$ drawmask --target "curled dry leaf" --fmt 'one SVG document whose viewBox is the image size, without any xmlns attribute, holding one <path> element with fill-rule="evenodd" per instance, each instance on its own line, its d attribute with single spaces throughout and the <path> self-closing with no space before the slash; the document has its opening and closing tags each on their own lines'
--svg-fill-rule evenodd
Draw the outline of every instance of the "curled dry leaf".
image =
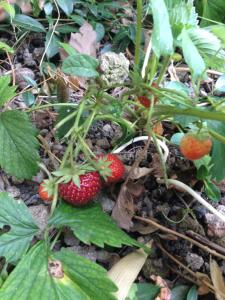
<svg viewBox="0 0 225 300">
<path fill-rule="evenodd" d="M 131 179 L 135 180 L 145 176 L 149 174 L 153 171 L 153 168 L 139 167 L 137 167 L 131 172 L 130 177 Z M 126 166 L 126 170 L 129 172 L 132 167 L 130 166 Z"/>
<path fill-rule="evenodd" d="M 207 277 L 209 276 L 203 273 L 197 272 L 195 273 L 197 277 L 198 290 L 198 294 L 200 295 L 204 295 L 208 294 L 211 290 L 210 291 L 209 285 L 212 285 L 212 283 L 209 277 Z"/>
<path fill-rule="evenodd" d="M 75 33 L 71 33 L 71 36 L 69 41 L 69 45 L 71 46 L 77 51 L 82 54 L 86 54 L 92 56 L 96 58 L 96 50 L 98 47 L 97 38 L 97 34 L 96 32 L 91 25 L 87 22 L 85 22 L 80 28 L 79 32 Z M 64 49 L 60 49 L 60 55 L 62 60 L 66 58 L 68 55 L 65 51 Z"/>
<path fill-rule="evenodd" d="M 225 286 L 223 276 L 221 271 L 216 261 L 214 260 L 210 260 L 210 271 L 211 277 L 215 290 L 215 292 L 217 300 L 224 300 L 225 298 Z"/>
<path fill-rule="evenodd" d="M 154 299 L 156 300 L 171 300 L 171 295 L 172 295 L 170 290 L 167 285 L 166 281 L 164 280 L 159 276 L 152 275 L 151 278 L 156 284 L 157 285 L 161 288 L 160 290 L 160 294 Z"/>
<path fill-rule="evenodd" d="M 132 285 L 136 279 L 144 264 L 146 260 L 148 255 L 143 249 L 140 249 L 133 252 L 124 257 L 120 260 L 109 270 L 108 275 L 111 280 L 117 285 L 118 289 L 119 290 L 115 293 L 116 299 L 121 300 L 125 300 L 127 296 Z M 152 241 L 151 241 L 145 246 L 147 246 L 151 247 L 152 243 Z"/>
<path fill-rule="evenodd" d="M 129 191 L 126 184 L 124 184 L 121 188 L 116 204 L 113 209 L 112 213 L 112 217 L 116 220 L 119 226 L 124 229 L 129 230 L 133 223 L 131 221 L 134 214 L 134 209 L 133 196 Z"/>
</svg>

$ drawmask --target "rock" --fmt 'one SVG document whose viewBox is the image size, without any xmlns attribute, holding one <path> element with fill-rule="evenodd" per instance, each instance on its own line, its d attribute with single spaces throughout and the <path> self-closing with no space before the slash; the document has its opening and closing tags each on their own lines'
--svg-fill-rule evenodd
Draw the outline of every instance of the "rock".
<svg viewBox="0 0 225 300">
<path fill-rule="evenodd" d="M 100 65 L 100 69 L 102 72 L 101 78 L 107 85 L 120 84 L 124 83 L 124 81 L 128 78 L 129 72 L 129 61 L 122 52 L 118 54 L 113 52 L 107 52 L 99 56 Z"/>
<path fill-rule="evenodd" d="M 24 76 L 33 80 L 34 80 L 35 76 L 33 71 L 31 69 L 27 68 L 20 68 L 15 71 L 15 78 L 16 84 L 18 84 L 21 89 L 23 89 L 29 86 L 29 83 L 25 80 Z"/>
<path fill-rule="evenodd" d="M 108 213 L 111 213 L 113 209 L 114 205 L 115 207 L 115 202 L 111 199 L 105 195 L 102 195 L 102 193 L 99 197 L 100 202 L 104 211 Z"/>
<path fill-rule="evenodd" d="M 187 253 L 186 258 L 186 262 L 187 262 L 189 267 L 194 271 L 197 271 L 198 270 L 203 266 L 204 262 L 203 258 L 200 256 L 194 253 L 189 253 L 191 252 Z"/>
<path fill-rule="evenodd" d="M 113 137 L 114 135 L 114 131 L 111 125 L 109 124 L 107 124 L 103 126 L 102 129 L 105 135 L 109 137 Z"/>
<path fill-rule="evenodd" d="M 106 150 L 110 148 L 110 145 L 107 139 L 105 138 L 101 139 L 98 139 L 97 142 L 97 146 L 101 147 L 101 148 Z"/>
<path fill-rule="evenodd" d="M 64 234 L 64 241 L 67 246 L 78 246 L 80 242 L 79 239 L 78 240 L 70 229 L 65 229 Z"/>
<path fill-rule="evenodd" d="M 6 191 L 14 198 L 19 198 L 21 193 L 20 192 L 19 188 L 18 188 L 14 186 L 11 186 L 7 187 Z"/>
<path fill-rule="evenodd" d="M 76 254 L 80 255 L 86 258 L 92 260 L 90 261 L 96 262 L 97 258 L 97 252 L 94 246 L 72 246 L 74 247 L 70 247 L 66 248 L 76 252 Z"/>
<path fill-rule="evenodd" d="M 29 210 L 33 218 L 36 222 L 36 223 L 40 229 L 40 232 L 42 232 L 46 227 L 48 219 L 49 211 L 48 213 L 48 208 L 44 205 L 40 204 L 42 205 L 32 206 L 28 207 Z"/>
<path fill-rule="evenodd" d="M 224 238 L 225 236 L 225 222 L 221 221 L 217 216 L 211 213 L 206 213 L 205 216 L 206 221 L 208 229 L 207 233 L 208 235 L 213 237 Z M 225 215 L 225 206 L 223 205 L 219 205 L 217 208 L 218 211 Z"/>
</svg>

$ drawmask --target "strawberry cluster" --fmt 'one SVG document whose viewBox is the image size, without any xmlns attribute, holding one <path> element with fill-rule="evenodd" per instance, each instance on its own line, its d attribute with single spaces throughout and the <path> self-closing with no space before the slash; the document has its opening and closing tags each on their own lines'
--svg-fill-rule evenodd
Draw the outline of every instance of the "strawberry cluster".
<svg viewBox="0 0 225 300">
<path fill-rule="evenodd" d="M 85 205 L 95 198 L 101 189 L 102 185 L 101 176 L 105 179 L 106 184 L 115 183 L 119 181 L 122 177 L 125 171 L 125 167 L 122 161 L 114 154 L 109 154 L 105 155 L 101 155 L 97 156 L 96 162 L 99 167 L 99 172 L 95 171 L 89 171 L 79 175 L 76 181 L 72 179 L 67 182 L 59 183 L 59 193 L 61 198 L 73 205 L 77 206 L 81 206 Z M 39 188 L 39 195 L 42 200 L 47 201 L 52 201 L 52 195 L 48 193 L 48 189 L 45 183 L 42 183 Z"/>
</svg>

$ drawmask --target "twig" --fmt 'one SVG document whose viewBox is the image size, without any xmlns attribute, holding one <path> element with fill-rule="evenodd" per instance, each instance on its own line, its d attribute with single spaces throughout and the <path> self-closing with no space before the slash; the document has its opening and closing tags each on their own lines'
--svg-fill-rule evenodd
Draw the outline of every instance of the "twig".
<svg viewBox="0 0 225 300">
<path fill-rule="evenodd" d="M 157 222 L 149 218 L 140 217 L 138 216 L 134 216 L 135 219 L 139 220 L 152 225 L 159 229 L 160 230 L 174 235 L 186 240 L 202 249 L 207 252 L 221 259 L 225 260 L 225 256 L 213 250 L 206 246 L 205 246 L 189 237 L 186 236 L 180 233 L 166 227 L 157 223 Z"/>
<path fill-rule="evenodd" d="M 206 237 L 202 236 L 199 234 L 190 230 L 188 232 L 187 230 L 187 235 L 193 238 L 201 243 L 205 245 L 207 245 L 224 255 L 225 255 L 225 248 L 213 242 L 208 240 Z"/>
<path fill-rule="evenodd" d="M 218 71 L 207 69 L 206 72 L 213 75 L 219 75 L 217 76 L 223 75 L 223 73 Z M 186 67 L 176 67 L 176 71 L 181 71 L 182 73 L 182 71 L 186 72 L 190 71 L 190 68 Z"/>
<path fill-rule="evenodd" d="M 191 188 L 185 184 L 177 180 L 172 179 L 168 179 L 168 184 L 171 184 L 176 186 L 180 188 L 181 188 L 192 196 L 205 207 L 212 213 L 218 217 L 219 219 L 225 223 L 225 215 L 216 210 L 215 208 L 204 199 L 196 192 Z M 164 181 L 160 179 L 157 181 L 160 183 L 164 183 Z"/>
<path fill-rule="evenodd" d="M 142 78 L 145 78 L 147 65 L 148 65 L 150 55 L 152 47 L 152 39 L 150 38 L 149 42 L 145 56 L 144 61 L 142 68 L 141 74 Z"/>
<path fill-rule="evenodd" d="M 10 67 L 11 65 L 12 77 L 12 81 L 13 79 L 12 85 L 15 86 L 16 80 L 15 76 L 15 72 L 11 58 L 8 52 L 6 50 L 6 54 L 9 61 Z"/>
</svg>

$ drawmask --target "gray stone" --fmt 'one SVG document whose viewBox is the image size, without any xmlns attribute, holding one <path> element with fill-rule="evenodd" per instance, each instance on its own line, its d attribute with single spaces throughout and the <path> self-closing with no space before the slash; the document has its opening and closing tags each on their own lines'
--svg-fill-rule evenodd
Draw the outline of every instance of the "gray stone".
<svg viewBox="0 0 225 300">
<path fill-rule="evenodd" d="M 39 227 L 41 232 L 45 229 L 47 224 L 49 212 L 48 213 L 48 208 L 44 205 L 40 204 L 42 205 L 32 206 L 28 207 L 29 210 L 33 218 L 36 222 L 38 226 Z"/>
<path fill-rule="evenodd" d="M 186 262 L 187 262 L 189 267 L 194 271 L 197 271 L 198 270 L 203 266 L 204 262 L 203 258 L 200 256 L 194 253 L 192 253 L 188 252 L 186 258 Z"/>
<path fill-rule="evenodd" d="M 122 52 L 118 54 L 113 52 L 106 52 L 99 57 L 100 63 L 100 69 L 102 72 L 101 78 L 105 83 L 109 85 L 118 84 L 122 84 L 128 78 L 129 72 L 129 61 Z"/>
</svg>

